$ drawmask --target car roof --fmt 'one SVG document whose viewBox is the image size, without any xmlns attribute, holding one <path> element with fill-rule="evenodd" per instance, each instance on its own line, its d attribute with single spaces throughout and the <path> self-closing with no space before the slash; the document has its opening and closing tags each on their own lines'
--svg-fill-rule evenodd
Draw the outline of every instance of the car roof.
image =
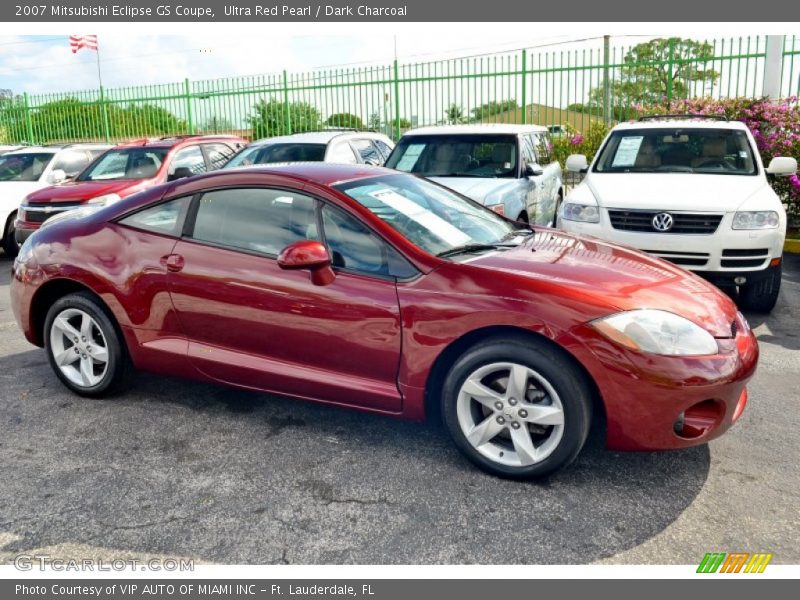
<svg viewBox="0 0 800 600">
<path fill-rule="evenodd" d="M 660 118 L 649 118 L 645 120 L 620 123 L 614 127 L 613 131 L 622 130 L 651 129 L 669 127 L 680 125 L 680 129 L 718 129 L 747 130 L 746 125 L 739 121 L 732 121 L 698 118 L 697 119 L 668 117 Z"/>
<path fill-rule="evenodd" d="M 250 175 L 259 173 L 283 175 L 322 185 L 328 186 L 339 183 L 385 175 L 408 175 L 401 172 L 387 168 L 360 164 L 344 164 L 320 162 L 291 162 L 285 163 L 258 164 L 241 167 L 222 169 L 195 176 L 190 179 L 194 180 L 233 176 L 238 173 Z"/>
<path fill-rule="evenodd" d="M 328 144 L 335 139 L 367 138 L 374 139 L 388 140 L 388 137 L 379 133 L 368 131 L 340 130 L 325 130 L 321 131 L 306 132 L 274 137 L 263 138 L 253 141 L 250 145 L 251 147 L 278 143 L 324 144 Z"/>
<path fill-rule="evenodd" d="M 44 146 L 27 146 L 5 153 L 4 156 L 9 156 L 18 154 L 39 153 L 49 153 L 54 154 L 58 152 L 61 148 L 60 147 Z"/>
<path fill-rule="evenodd" d="M 470 124 L 468 125 L 449 125 L 422 127 L 405 132 L 403 136 L 428 135 L 448 135 L 471 134 L 485 134 L 489 135 L 498 134 L 507 134 L 516 135 L 526 133 L 533 133 L 546 132 L 548 127 L 537 125 L 501 124 Z"/>
<path fill-rule="evenodd" d="M 125 148 L 136 147 L 148 147 L 171 148 L 183 144 L 202 142 L 227 141 L 232 141 L 243 142 L 242 138 L 231 135 L 177 135 L 158 138 L 144 138 L 120 143 L 117 147 Z"/>
</svg>

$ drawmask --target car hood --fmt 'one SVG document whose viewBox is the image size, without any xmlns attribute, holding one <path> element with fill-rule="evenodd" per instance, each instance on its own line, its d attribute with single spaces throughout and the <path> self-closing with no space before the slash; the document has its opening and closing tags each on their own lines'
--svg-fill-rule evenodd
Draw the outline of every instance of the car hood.
<svg viewBox="0 0 800 600">
<path fill-rule="evenodd" d="M 28 200 L 34 202 L 71 202 L 88 200 L 102 195 L 114 193 L 123 197 L 141 190 L 149 186 L 153 180 L 116 180 L 112 181 L 71 181 L 45 188 L 28 195 Z"/>
<path fill-rule="evenodd" d="M 762 176 L 689 174 L 685 173 L 623 173 L 603 174 L 591 173 L 585 181 L 601 206 L 609 208 L 708 211 L 732 212 L 748 198 L 768 183 Z"/>
<path fill-rule="evenodd" d="M 638 251 L 592 238 L 571 235 L 552 230 L 537 230 L 536 234 L 517 247 L 481 255 L 469 261 L 469 266 L 507 272 L 531 280 L 538 285 L 564 288 L 564 295 L 587 294 L 595 302 L 602 300 L 611 312 L 643 308 L 660 309 L 683 316 L 703 327 L 715 337 L 731 337 L 731 325 L 737 315 L 735 305 L 719 290 L 704 280 L 667 262 Z"/>
<path fill-rule="evenodd" d="M 8 181 L 6 182 L 0 182 L 0 200 L 4 205 L 8 202 L 12 202 L 17 205 L 29 194 L 48 185 L 48 184 L 37 181 L 30 182 L 14 181 Z"/>
<path fill-rule="evenodd" d="M 493 192 L 500 190 L 513 184 L 514 180 L 507 178 L 479 178 L 457 177 L 429 177 L 428 179 L 454 190 L 478 202 L 483 203 L 487 196 Z"/>
</svg>

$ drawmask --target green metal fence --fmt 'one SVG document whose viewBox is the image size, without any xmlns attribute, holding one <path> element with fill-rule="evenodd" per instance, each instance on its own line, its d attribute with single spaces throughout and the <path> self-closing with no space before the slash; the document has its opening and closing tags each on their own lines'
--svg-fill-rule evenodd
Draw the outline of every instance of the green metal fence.
<svg viewBox="0 0 800 600">
<path fill-rule="evenodd" d="M 283 73 L 132 87 L 18 96 L 0 99 L 0 143 L 37 143 L 88 140 L 118 141 L 147 136 L 201 133 L 235 133 L 252 139 L 330 126 L 370 128 L 396 137 L 409 127 L 450 123 L 485 122 L 532 123 L 584 131 L 594 122 L 611 122 L 634 117 L 639 105 L 650 106 L 681 98 L 711 96 L 716 98 L 761 95 L 766 55 L 766 37 L 753 36 L 690 42 L 676 38 L 618 45 L 602 38 L 559 47 L 538 48 L 436 61 L 333 69 L 302 73 Z M 800 36 L 786 36 L 782 59 L 781 95 L 800 95 Z"/>
</svg>

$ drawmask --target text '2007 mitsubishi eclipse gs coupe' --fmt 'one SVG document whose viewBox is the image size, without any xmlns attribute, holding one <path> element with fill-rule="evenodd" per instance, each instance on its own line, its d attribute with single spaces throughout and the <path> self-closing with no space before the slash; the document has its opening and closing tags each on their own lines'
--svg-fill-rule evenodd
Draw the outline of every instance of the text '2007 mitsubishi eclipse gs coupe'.
<svg viewBox="0 0 800 600">
<path fill-rule="evenodd" d="M 16 261 L 11 288 L 14 313 L 29 342 L 44 347 L 55 373 L 68 388 L 85 396 L 102 396 L 121 390 L 133 369 L 184 376 L 419 420 L 437 406 L 457 447 L 481 469 L 512 478 L 537 477 L 564 467 L 580 453 L 593 419 L 605 424 L 608 447 L 627 450 L 683 448 L 708 441 L 726 431 L 741 415 L 747 400 L 746 383 L 755 371 L 759 350 L 754 336 L 730 299 L 707 282 L 660 259 L 609 243 L 510 221 L 464 197 L 421 178 L 376 167 L 304 163 L 223 171 L 165 184 L 108 206 L 48 224 L 26 241 Z"/>
</svg>

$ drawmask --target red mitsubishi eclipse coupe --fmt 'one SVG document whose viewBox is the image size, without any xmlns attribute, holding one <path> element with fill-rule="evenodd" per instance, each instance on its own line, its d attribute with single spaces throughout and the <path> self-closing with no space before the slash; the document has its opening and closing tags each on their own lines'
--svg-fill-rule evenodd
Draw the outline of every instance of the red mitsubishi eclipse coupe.
<svg viewBox="0 0 800 600">
<path fill-rule="evenodd" d="M 68 388 L 84 396 L 104 396 L 121 389 L 133 368 L 194 378 L 415 419 L 437 405 L 456 445 L 474 464 L 497 475 L 518 478 L 538 477 L 565 466 L 582 450 L 592 419 L 603 415 L 608 447 L 627 450 L 672 449 L 703 443 L 725 432 L 741 414 L 748 399 L 745 384 L 755 371 L 759 347 L 747 323 L 728 298 L 707 282 L 666 262 L 621 246 L 509 221 L 474 202 L 426 180 L 380 168 L 316 163 L 228 170 L 165 184 L 102 208 L 52 220 L 25 242 L 15 263 L 11 289 L 15 315 L 28 340 L 45 348 L 54 372 Z"/>
</svg>

